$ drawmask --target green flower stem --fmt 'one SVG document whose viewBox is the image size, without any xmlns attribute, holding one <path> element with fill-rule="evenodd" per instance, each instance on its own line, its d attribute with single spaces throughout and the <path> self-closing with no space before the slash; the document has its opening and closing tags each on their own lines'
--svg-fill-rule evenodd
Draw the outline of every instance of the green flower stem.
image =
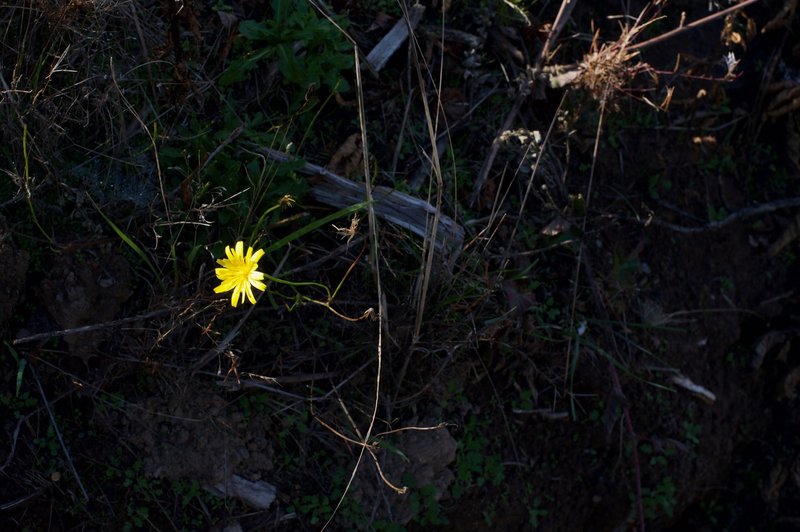
<svg viewBox="0 0 800 532">
<path fill-rule="evenodd" d="M 256 223 L 250 236 L 249 242 L 254 242 L 256 239 L 256 235 L 266 217 L 281 206 L 280 202 L 275 205 L 267 209 L 260 217 Z"/>
<path fill-rule="evenodd" d="M 278 278 L 265 273 L 264 278 L 270 282 L 291 286 L 295 292 L 294 303 L 288 309 L 293 310 L 299 303 L 312 303 L 323 307 L 338 317 L 352 322 L 359 321 L 368 317 L 374 313 L 372 308 L 367 309 L 361 316 L 354 318 L 344 315 L 332 307 L 330 303 L 332 302 L 333 296 L 328 288 L 320 283 L 310 282 L 293 282 Z M 304 295 L 296 288 L 302 286 L 310 286 L 321 289 L 327 294 L 327 301 L 323 301 Z M 271 291 L 267 291 L 266 294 L 272 294 L 281 295 Z"/>
<path fill-rule="evenodd" d="M 322 289 L 326 294 L 328 301 L 332 301 L 332 297 L 329 289 L 324 285 L 319 283 L 313 282 L 295 282 L 289 281 L 276 277 L 274 277 L 264 272 L 264 278 L 272 282 L 289 286 L 294 287 L 310 286 Z M 300 297 L 310 299 L 300 294 L 299 291 L 295 290 Z"/>
</svg>

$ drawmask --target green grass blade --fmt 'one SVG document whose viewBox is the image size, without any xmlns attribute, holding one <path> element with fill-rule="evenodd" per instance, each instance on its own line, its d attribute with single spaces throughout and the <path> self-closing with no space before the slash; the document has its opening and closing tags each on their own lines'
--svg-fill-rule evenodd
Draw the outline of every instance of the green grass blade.
<svg viewBox="0 0 800 532">
<path fill-rule="evenodd" d="M 347 207 L 313 222 L 275 242 L 264 250 L 267 255 L 281 248 L 287 244 L 322 226 L 335 220 L 361 210 L 367 206 L 369 202 L 361 202 Z"/>
<path fill-rule="evenodd" d="M 16 389 L 15 396 L 19 398 L 24 371 L 27 364 L 27 359 L 21 358 L 14 348 L 7 342 L 4 342 L 7 347 L 18 364 L 18 368 L 16 378 Z"/>
<path fill-rule="evenodd" d="M 124 242 L 139 256 L 153 273 L 157 279 L 160 278 L 159 274 L 155 267 L 148 257 L 139 246 L 118 227 L 106 216 L 95 202 L 91 196 L 87 192 L 87 196 L 92 204 L 105 221 Z"/>
</svg>

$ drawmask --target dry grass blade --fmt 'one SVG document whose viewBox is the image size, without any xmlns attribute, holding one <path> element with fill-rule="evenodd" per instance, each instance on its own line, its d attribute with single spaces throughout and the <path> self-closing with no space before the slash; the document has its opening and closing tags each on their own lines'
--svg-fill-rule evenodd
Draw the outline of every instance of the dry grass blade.
<svg viewBox="0 0 800 532">
<path fill-rule="evenodd" d="M 364 106 L 363 88 L 360 70 L 358 48 L 354 47 L 354 53 L 359 123 L 361 136 L 362 156 L 364 176 L 364 191 L 367 203 L 369 240 L 370 244 L 370 261 L 376 290 L 378 311 L 377 341 L 376 348 L 376 371 L 374 399 L 369 424 L 363 438 L 361 448 L 343 492 L 331 514 L 322 529 L 325 530 L 330 525 L 348 493 L 361 464 L 376 422 L 381 393 L 381 379 L 383 360 L 383 335 L 384 327 L 388 328 L 388 323 L 385 323 L 386 317 L 385 301 L 381 282 L 379 252 L 379 231 L 372 194 L 370 179 L 369 157 Z"/>
<path fill-rule="evenodd" d="M 47 411 L 56 436 L 63 451 L 67 462 L 71 470 L 85 500 L 89 501 L 89 496 L 71 457 L 69 450 L 66 445 L 53 412 L 35 368 L 31 365 L 30 370 L 37 384 L 41 397 Z"/>
<path fill-rule="evenodd" d="M 415 305 L 416 311 L 414 329 L 412 340 L 412 349 L 419 341 L 435 253 L 435 243 L 439 234 L 441 217 L 443 182 L 441 164 L 437 147 L 438 113 L 435 121 L 429 107 L 425 89 L 425 77 L 422 70 L 423 61 L 416 36 L 411 35 L 411 55 L 414 69 L 417 75 L 418 86 L 424 113 L 424 117 L 431 148 L 430 163 L 434 178 L 435 210 L 427 228 L 423 250 L 423 263 L 415 294 Z M 441 107 L 441 99 L 440 92 L 436 87 L 441 87 L 442 79 L 440 70 L 438 84 L 432 83 L 437 97 L 437 109 Z"/>
</svg>

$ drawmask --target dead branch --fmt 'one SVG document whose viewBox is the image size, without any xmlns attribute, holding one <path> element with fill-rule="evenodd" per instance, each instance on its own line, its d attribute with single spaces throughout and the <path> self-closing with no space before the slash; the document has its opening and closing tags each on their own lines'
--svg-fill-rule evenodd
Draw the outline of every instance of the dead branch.
<svg viewBox="0 0 800 532">
<path fill-rule="evenodd" d="M 639 219 L 635 219 L 645 226 L 654 225 L 666 228 L 684 234 L 694 234 L 709 231 L 718 230 L 734 222 L 762 214 L 793 207 L 800 207 L 800 197 L 795 197 L 761 204 L 741 209 L 730 214 L 722 220 L 709 222 L 703 225 L 691 227 L 674 224 L 669 222 L 665 222 L 651 217 L 645 220 Z"/>
<path fill-rule="evenodd" d="M 430 203 L 384 186 L 377 186 L 372 191 L 375 211 L 376 215 L 402 227 L 422 237 L 428 236 L 431 221 L 436 214 L 436 209 Z M 298 172 L 315 177 L 310 181 L 311 193 L 315 200 L 339 209 L 351 206 L 365 200 L 364 186 L 338 175 L 323 167 L 305 162 Z M 450 217 L 441 214 L 439 221 L 439 229 L 435 236 L 435 248 L 441 252 L 447 252 L 451 259 L 455 259 L 460 253 L 464 239 L 464 228 Z M 294 156 L 266 147 L 254 146 L 254 150 L 278 162 L 287 162 L 297 160 Z"/>
<path fill-rule="evenodd" d="M 155 311 L 136 316 L 111 321 L 103 323 L 89 325 L 68 329 L 46 332 L 15 339 L 12 341 L 12 345 L 16 345 L 33 341 L 50 339 L 52 338 L 77 334 L 113 327 L 123 324 L 150 318 L 158 316 L 169 312 L 169 309 L 164 309 Z"/>
<path fill-rule="evenodd" d="M 683 25 L 675 29 L 637 44 L 631 45 L 628 50 L 638 50 L 667 40 L 708 23 L 718 18 L 726 16 L 731 13 L 738 11 L 749 5 L 753 4 L 762 0 L 745 0 L 738 4 L 722 10 L 685 25 Z"/>
</svg>

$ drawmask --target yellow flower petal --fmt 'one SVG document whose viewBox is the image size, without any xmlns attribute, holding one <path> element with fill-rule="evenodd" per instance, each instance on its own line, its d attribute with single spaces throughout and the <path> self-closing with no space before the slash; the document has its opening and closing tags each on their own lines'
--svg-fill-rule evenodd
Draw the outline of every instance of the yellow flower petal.
<svg viewBox="0 0 800 532">
<path fill-rule="evenodd" d="M 238 284 L 234 287 L 232 297 L 232 305 L 235 309 L 239 301 L 239 297 L 241 289 L 241 286 L 242 285 Z"/>
<path fill-rule="evenodd" d="M 253 294 L 251 285 L 247 284 L 249 285 L 245 285 L 244 290 L 245 293 L 251 304 L 255 304 L 257 302 L 256 301 Z"/>
<path fill-rule="evenodd" d="M 264 256 L 264 251 L 260 249 L 254 251 L 252 247 L 248 246 L 246 255 L 244 251 L 244 245 L 243 241 L 238 241 L 233 248 L 226 246 L 225 251 L 227 258 L 218 259 L 217 262 L 221 267 L 215 269 L 216 276 L 221 281 L 220 285 L 214 288 L 215 294 L 233 290 L 231 297 L 231 305 L 235 307 L 246 299 L 255 305 L 256 301 L 253 292 L 253 287 L 263 291 L 267 288 L 262 281 L 266 275 L 262 272 L 257 271 L 258 261 Z"/>
</svg>

